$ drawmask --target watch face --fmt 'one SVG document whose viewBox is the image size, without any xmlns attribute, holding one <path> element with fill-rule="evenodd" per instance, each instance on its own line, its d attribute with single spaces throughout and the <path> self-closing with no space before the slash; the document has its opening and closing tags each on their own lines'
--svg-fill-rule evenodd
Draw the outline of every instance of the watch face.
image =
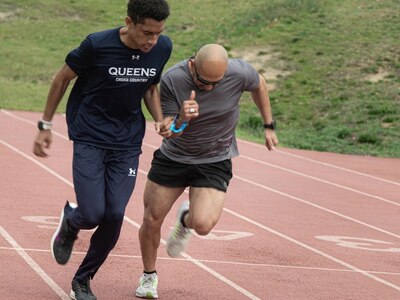
<svg viewBox="0 0 400 300">
<path fill-rule="evenodd" d="M 52 126 L 49 124 L 47 124 L 42 121 L 38 121 L 38 129 L 42 131 L 43 130 L 51 130 Z"/>
</svg>

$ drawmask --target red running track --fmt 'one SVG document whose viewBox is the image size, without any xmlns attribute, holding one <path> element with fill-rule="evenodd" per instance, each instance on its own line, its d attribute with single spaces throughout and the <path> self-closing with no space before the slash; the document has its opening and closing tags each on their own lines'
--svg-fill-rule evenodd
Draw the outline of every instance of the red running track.
<svg viewBox="0 0 400 300">
<path fill-rule="evenodd" d="M 180 258 L 172 259 L 166 255 L 164 240 L 175 221 L 175 210 L 186 195 L 178 201 L 164 223 L 158 265 L 160 299 L 365 299 L 400 299 L 400 159 L 353 156 L 278 148 L 276 152 L 269 152 L 261 145 L 239 141 L 240 156 L 233 161 L 235 175 L 230 186 L 224 211 L 215 229 L 205 239 L 194 235 L 187 250 Z M 36 158 L 31 152 L 32 144 L 37 131 L 35 122 L 42 116 L 37 113 L 0 110 L 0 185 L 1 191 L 0 208 L 0 299 L 68 299 L 71 280 L 87 248 L 90 232 L 81 232 L 70 262 L 62 267 L 53 261 L 49 248 L 49 242 L 57 223 L 60 210 L 67 199 L 74 200 L 71 172 L 72 143 L 67 139 L 65 120 L 62 115 L 55 115 L 54 140 L 47 159 Z M 136 189 L 128 206 L 120 240 L 91 285 L 99 299 L 135 299 L 134 293 L 142 268 L 137 234 L 143 214 L 142 193 L 153 152 L 162 141 L 154 132 L 152 124 L 148 124 Z"/>
</svg>

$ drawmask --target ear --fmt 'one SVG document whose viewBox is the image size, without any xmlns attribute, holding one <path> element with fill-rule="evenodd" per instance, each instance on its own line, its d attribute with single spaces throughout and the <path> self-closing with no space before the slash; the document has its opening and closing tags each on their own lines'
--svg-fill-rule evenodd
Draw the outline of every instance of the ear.
<svg viewBox="0 0 400 300">
<path fill-rule="evenodd" d="M 189 58 L 188 62 L 189 68 L 192 72 L 194 64 L 194 59 L 193 58 Z"/>
<path fill-rule="evenodd" d="M 132 24 L 133 24 L 133 23 L 132 19 L 128 16 L 125 18 L 125 22 L 126 26 L 128 26 Z"/>
</svg>

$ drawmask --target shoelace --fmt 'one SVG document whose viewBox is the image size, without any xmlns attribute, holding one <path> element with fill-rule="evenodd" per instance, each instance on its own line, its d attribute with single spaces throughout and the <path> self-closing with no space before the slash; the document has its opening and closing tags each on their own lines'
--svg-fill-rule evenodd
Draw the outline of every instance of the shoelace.
<svg viewBox="0 0 400 300">
<path fill-rule="evenodd" d="M 72 244 L 77 238 L 77 233 L 69 229 L 67 224 L 67 228 L 65 231 L 61 231 L 59 234 L 60 239 L 62 240 L 63 244 L 68 245 Z"/>
<path fill-rule="evenodd" d="M 143 280 L 141 285 L 146 288 L 155 288 L 157 283 L 157 280 L 152 276 L 145 276 Z"/>
<path fill-rule="evenodd" d="M 89 282 L 83 282 L 85 283 L 80 283 L 78 286 L 78 290 L 84 293 L 89 294 L 91 293 L 90 285 Z"/>
<path fill-rule="evenodd" d="M 190 229 L 186 228 L 181 224 L 179 223 L 175 228 L 174 233 L 174 235 L 173 233 L 175 239 L 179 238 L 186 239 L 187 239 L 191 232 L 190 233 Z"/>
</svg>

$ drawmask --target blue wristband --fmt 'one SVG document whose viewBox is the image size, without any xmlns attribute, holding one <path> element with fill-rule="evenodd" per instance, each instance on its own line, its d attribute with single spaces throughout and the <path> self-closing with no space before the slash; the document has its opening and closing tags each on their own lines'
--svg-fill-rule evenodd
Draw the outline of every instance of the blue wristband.
<svg viewBox="0 0 400 300">
<path fill-rule="evenodd" d="M 171 131 L 177 133 L 181 132 L 188 126 L 188 122 L 182 122 L 181 126 L 178 129 L 174 126 L 176 126 L 176 123 L 175 123 L 178 116 L 177 114 L 174 119 L 172 125 L 171 123 L 170 129 Z"/>
</svg>

